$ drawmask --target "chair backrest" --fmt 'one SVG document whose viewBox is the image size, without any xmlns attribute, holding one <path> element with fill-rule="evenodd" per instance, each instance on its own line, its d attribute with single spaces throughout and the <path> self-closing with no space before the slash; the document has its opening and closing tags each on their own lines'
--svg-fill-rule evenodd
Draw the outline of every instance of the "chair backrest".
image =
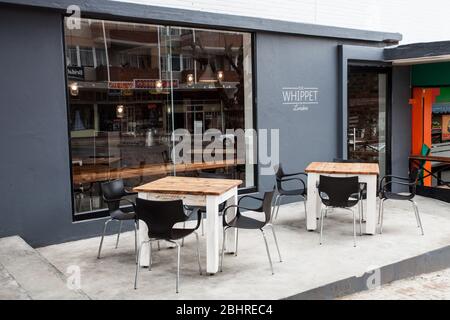
<svg viewBox="0 0 450 320">
<path fill-rule="evenodd" d="M 285 175 L 282 166 L 280 162 L 277 166 L 274 166 L 275 175 L 276 181 L 276 186 L 277 190 L 282 190 L 282 180 Z"/>
<path fill-rule="evenodd" d="M 412 195 L 415 195 L 416 193 L 416 188 L 420 178 L 422 177 L 423 173 L 422 167 L 418 168 L 417 167 L 413 167 L 410 169 L 409 176 L 409 181 L 410 183 L 414 182 L 415 183 L 411 186 L 410 186 L 409 190 Z"/>
<path fill-rule="evenodd" d="M 320 175 L 318 190 L 323 200 L 322 193 L 326 194 L 328 197 L 327 201 L 330 206 L 339 207 L 347 207 L 349 198 L 352 194 L 359 193 L 360 188 L 357 176 L 349 177 L 333 177 Z"/>
<path fill-rule="evenodd" d="M 274 194 L 275 191 L 269 191 L 264 193 L 262 207 L 262 211 L 264 212 L 265 216 L 265 223 L 266 223 L 270 222 L 271 218 L 272 208 L 272 202 Z"/>
<path fill-rule="evenodd" d="M 184 212 L 182 200 L 158 201 L 148 200 L 137 198 L 136 201 L 136 211 L 137 219 L 144 221 L 148 228 L 149 237 L 168 239 L 171 239 L 171 234 L 174 224 L 186 221 L 187 217 Z"/>
<path fill-rule="evenodd" d="M 120 201 L 123 196 L 125 195 L 125 191 L 124 184 L 122 179 L 116 179 L 118 180 L 114 180 L 107 182 L 101 184 L 101 188 L 103 197 L 106 201 L 108 206 L 108 209 L 111 211 L 119 209 L 120 205 Z"/>
</svg>

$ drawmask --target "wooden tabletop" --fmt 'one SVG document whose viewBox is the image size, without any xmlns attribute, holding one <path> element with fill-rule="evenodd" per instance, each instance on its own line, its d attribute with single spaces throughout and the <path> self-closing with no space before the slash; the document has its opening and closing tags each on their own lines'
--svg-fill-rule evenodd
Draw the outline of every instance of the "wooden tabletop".
<svg viewBox="0 0 450 320">
<path fill-rule="evenodd" d="M 220 195 L 233 188 L 239 186 L 243 182 L 242 180 L 226 179 L 202 178 L 173 176 L 169 176 L 134 188 L 133 190 L 137 192 L 148 192 L 157 193 L 178 194 L 201 195 Z"/>
<path fill-rule="evenodd" d="M 431 156 L 414 155 L 410 155 L 408 159 L 412 160 L 431 161 L 436 162 L 450 163 L 450 157 Z"/>
<path fill-rule="evenodd" d="M 306 173 L 313 173 L 336 174 L 351 174 L 360 175 L 364 174 L 371 175 L 379 175 L 379 167 L 377 163 L 348 163 L 326 162 L 311 162 L 305 170 Z"/>
</svg>

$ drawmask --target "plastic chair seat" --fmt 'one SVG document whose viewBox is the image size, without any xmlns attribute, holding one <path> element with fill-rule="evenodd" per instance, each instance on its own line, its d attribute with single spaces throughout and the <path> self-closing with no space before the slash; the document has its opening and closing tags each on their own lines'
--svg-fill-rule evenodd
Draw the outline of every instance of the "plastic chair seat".
<svg viewBox="0 0 450 320">
<path fill-rule="evenodd" d="M 119 209 L 112 211 L 110 213 L 111 218 L 115 220 L 121 220 L 119 221 L 128 220 L 133 220 L 137 217 L 136 216 L 135 212 L 126 212 Z"/>
<path fill-rule="evenodd" d="M 385 191 L 385 192 L 382 193 L 382 198 L 390 199 L 395 200 L 410 200 L 414 198 L 414 194 L 408 193 L 403 193 L 405 194 Z"/>
<path fill-rule="evenodd" d="M 238 215 L 240 216 L 237 216 L 227 223 L 228 226 L 237 228 L 246 229 L 260 229 L 265 226 L 266 222 L 258 220 L 248 217 L 242 215 Z"/>
<path fill-rule="evenodd" d="M 294 189 L 290 190 L 280 189 L 278 190 L 280 195 L 288 196 L 305 195 L 307 194 L 307 189 Z"/>
</svg>

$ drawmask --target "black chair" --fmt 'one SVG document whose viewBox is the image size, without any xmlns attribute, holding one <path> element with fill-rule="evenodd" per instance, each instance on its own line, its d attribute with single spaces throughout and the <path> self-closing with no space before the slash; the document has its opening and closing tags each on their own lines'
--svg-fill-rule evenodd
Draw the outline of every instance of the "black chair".
<svg viewBox="0 0 450 320">
<path fill-rule="evenodd" d="M 130 200 L 124 197 L 138 194 L 135 192 L 130 192 L 125 189 L 123 182 L 123 180 L 119 179 L 108 182 L 102 183 L 101 186 L 103 200 L 107 204 L 110 217 L 105 223 L 99 247 L 97 259 L 100 259 L 103 242 L 107 226 L 112 221 L 116 221 L 120 223 L 115 247 L 117 250 L 123 221 L 134 221 L 135 241 L 135 251 L 137 254 L 138 230 L 138 223 L 136 219 L 135 208 L 135 204 Z M 121 208 L 121 202 L 124 201 L 132 206 L 128 208 Z"/>
<path fill-rule="evenodd" d="M 278 167 L 275 167 L 276 184 L 277 196 L 276 196 L 273 210 L 274 215 L 273 217 L 275 220 L 278 216 L 278 213 L 281 202 L 282 197 L 295 196 L 299 196 L 303 199 L 305 211 L 305 218 L 306 216 L 306 208 L 307 190 L 306 183 L 298 176 L 303 176 L 307 177 L 307 174 L 303 172 L 289 173 L 285 173 L 282 168 L 281 164 L 279 164 Z M 290 181 L 295 181 L 300 183 L 300 187 L 293 189 L 285 189 L 284 184 Z M 274 211 L 276 207 L 276 212 Z"/>
<path fill-rule="evenodd" d="M 321 209 L 320 224 L 320 244 L 322 244 L 323 225 L 324 217 L 324 211 L 326 211 L 330 208 L 340 208 L 350 210 L 353 214 L 353 222 L 354 246 L 356 246 L 356 218 L 354 210 L 352 208 L 360 203 L 361 195 L 361 191 L 357 176 L 353 177 L 333 177 L 321 175 L 319 179 L 318 191 L 322 202 L 325 206 L 325 210 Z M 360 229 L 360 233 L 362 236 L 362 222 L 360 206 L 358 206 Z M 356 194 L 357 198 L 353 198 Z"/>
<path fill-rule="evenodd" d="M 201 214 L 196 210 L 192 211 L 197 214 L 197 224 L 195 228 L 185 229 L 187 228 L 173 228 L 176 223 L 183 223 L 189 219 L 184 210 L 182 200 L 160 201 L 156 201 L 146 200 L 138 198 L 136 201 L 136 209 L 137 219 L 143 221 L 147 226 L 149 240 L 141 242 L 138 249 L 138 260 L 136 268 L 135 281 L 134 289 L 137 289 L 138 274 L 140 267 L 140 254 L 142 245 L 148 243 L 149 249 L 149 270 L 151 270 L 152 258 L 151 241 L 165 240 L 176 245 L 177 249 L 177 264 L 176 291 L 178 294 L 179 283 L 180 263 L 181 247 L 176 240 L 180 240 L 193 233 L 195 234 L 197 242 L 197 256 L 200 275 L 202 272 L 200 261 L 199 242 L 198 234 L 194 231 L 200 227 Z"/>
<path fill-rule="evenodd" d="M 333 162 L 338 163 L 367 163 L 369 162 L 361 159 L 347 159 L 339 158 L 335 158 L 334 157 Z M 361 193 L 361 200 L 367 200 L 367 184 L 363 182 L 360 183 Z M 363 202 L 361 201 L 360 206 L 362 221 L 365 221 L 364 216 L 364 209 Z M 352 196 L 356 198 L 357 198 L 357 195 Z"/>
<path fill-rule="evenodd" d="M 265 192 L 263 198 L 247 195 L 240 198 L 237 205 L 231 205 L 225 208 L 223 215 L 223 242 L 222 246 L 220 270 L 221 272 L 223 270 L 223 266 L 225 243 L 226 231 L 230 228 L 236 228 L 236 231 L 240 229 L 259 229 L 263 236 L 269 261 L 272 274 L 274 275 L 272 261 L 265 233 L 263 228 L 270 227 L 272 230 L 280 261 L 282 261 L 274 228 L 271 222 L 272 201 L 273 199 L 274 191 L 269 192 Z M 258 220 L 242 215 L 241 209 L 264 213 L 264 220 Z M 262 203 L 258 208 L 250 208 L 241 206 L 240 203 L 245 198 L 250 198 Z M 229 221 L 227 221 L 226 217 L 228 209 L 234 209 L 236 212 L 235 216 Z M 237 250 L 237 242 L 236 244 L 236 252 Z"/>
<path fill-rule="evenodd" d="M 422 235 L 424 235 L 423 227 L 421 221 L 418 208 L 414 198 L 416 194 L 416 186 L 418 181 L 420 169 L 414 168 L 410 170 L 409 177 L 401 177 L 393 175 L 387 175 L 382 178 L 380 182 L 380 195 L 379 218 L 378 223 L 380 227 L 380 235 L 382 232 L 383 226 L 384 204 L 385 200 L 398 200 L 409 201 L 412 203 L 414 211 L 416 218 L 417 225 L 421 230 Z M 398 185 L 407 186 L 410 192 L 402 193 L 391 192 L 390 187 L 395 184 Z"/>
</svg>

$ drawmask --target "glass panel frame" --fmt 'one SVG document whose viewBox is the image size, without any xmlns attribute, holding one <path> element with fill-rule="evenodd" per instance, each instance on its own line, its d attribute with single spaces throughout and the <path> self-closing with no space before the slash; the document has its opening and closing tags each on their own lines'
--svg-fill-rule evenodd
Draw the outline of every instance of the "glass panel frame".
<svg viewBox="0 0 450 320">
<path fill-rule="evenodd" d="M 241 103 L 243 122 L 243 128 L 255 129 L 255 103 L 253 97 L 255 93 L 253 53 L 254 54 L 254 34 L 243 32 L 134 23 L 89 19 L 82 19 L 85 24 L 90 26 L 100 23 L 95 31 L 94 44 L 84 39 L 73 42 L 77 45 L 71 45 L 69 40 L 73 35 L 71 30 L 64 29 L 68 105 L 68 127 L 70 147 L 73 214 L 73 220 L 78 221 L 107 215 L 106 205 L 92 205 L 92 192 L 99 194 L 100 183 L 97 186 L 78 184 L 78 177 L 86 177 L 82 169 L 92 162 L 94 166 L 106 161 L 108 166 L 101 170 L 102 179 L 93 183 L 118 178 L 128 179 L 124 171 L 141 169 L 144 173 L 146 164 L 136 160 L 126 160 L 123 150 L 124 135 L 129 136 L 131 144 L 138 140 L 140 121 L 138 116 L 143 110 L 138 101 L 133 101 L 132 97 L 136 95 L 136 76 L 128 77 L 133 73 L 145 73 L 140 84 L 145 90 L 139 93 L 141 100 L 147 89 L 160 96 L 164 94 L 165 102 L 161 107 L 164 126 L 168 131 L 163 143 L 171 144 L 162 162 L 170 165 L 170 175 L 184 174 L 190 170 L 177 172 L 173 130 L 181 120 L 176 118 L 177 109 L 182 113 L 184 124 L 191 116 L 191 127 L 187 129 L 199 134 L 210 128 L 223 130 L 227 127 L 223 111 L 209 108 L 204 97 L 195 98 L 195 94 L 188 98 L 189 104 L 185 97 L 178 101 L 174 98 L 183 85 L 183 71 L 198 63 L 189 50 L 177 53 L 177 48 L 182 45 L 182 37 L 190 33 L 206 33 L 225 38 L 239 35 L 245 43 L 244 54 L 241 59 L 242 68 L 245 73 L 243 77 L 243 98 Z M 242 180 L 247 182 L 242 190 L 256 191 L 257 165 L 244 163 Z M 158 42 L 157 48 L 158 56 L 155 60 L 149 40 L 140 42 L 139 33 L 151 36 L 151 31 L 142 29 L 157 28 Z M 80 149 L 80 139 L 84 138 L 89 140 L 87 151 L 90 159 L 79 160 L 74 152 Z M 77 194 L 82 194 L 81 199 L 89 198 L 91 202 L 89 209 L 76 210 Z M 235 99 L 236 89 L 231 84 L 226 90 L 227 81 L 218 81 L 220 90 L 233 92 L 228 99 Z M 231 75 L 232 70 L 231 66 L 220 65 L 221 72 L 216 70 L 215 74 L 228 79 Z M 156 64 L 160 74 L 147 76 L 148 72 L 145 68 Z M 247 154 L 257 147 L 252 141 L 246 141 Z M 151 131 L 145 134 L 145 143 L 155 140 Z M 206 81 L 205 92 L 212 89 L 210 81 Z M 239 62 L 238 56 L 233 56 L 228 60 L 235 63 Z M 111 166 L 111 159 L 119 159 L 115 166 Z M 174 57 L 177 57 L 177 67 L 173 70 Z M 119 98 L 114 97 L 109 93 L 119 93 Z M 133 90 L 129 89 L 129 82 L 133 82 Z M 91 77 L 91 84 L 87 83 L 86 77 Z M 227 49 L 211 48 L 218 51 Z M 92 106 L 88 101 L 96 101 Z M 193 90 L 189 85 L 186 91 Z M 149 102 L 148 108 L 155 103 Z M 95 201 L 101 201 L 98 195 Z M 196 73 L 194 83 L 198 80 Z M 142 172 L 141 179 L 146 175 Z M 195 69 L 195 73 L 201 70 Z"/>
<path fill-rule="evenodd" d="M 392 73 L 392 69 L 388 66 L 349 64 L 348 69 L 348 91 L 347 132 L 347 158 L 371 162 L 375 161 L 379 163 L 381 177 L 391 173 L 391 106 L 392 94 L 391 89 Z M 354 104 L 363 103 L 364 99 L 365 104 L 374 105 L 376 99 L 377 113 L 376 117 L 370 116 L 374 114 L 365 111 L 366 122 L 370 120 L 371 124 L 367 123 L 367 127 L 372 127 L 373 131 L 368 134 L 362 128 L 360 131 L 356 130 L 357 125 L 351 123 L 357 121 L 361 127 L 361 120 L 351 111 L 352 99 Z M 370 82 L 374 87 L 369 92 L 365 91 L 365 97 L 361 96 L 358 103 L 358 97 L 352 96 L 352 91 L 350 87 L 352 84 L 351 75 L 357 74 L 366 75 L 366 79 L 361 79 L 361 82 Z M 376 140 L 370 141 L 370 136 L 374 136 Z M 354 109 L 359 107 L 355 104 Z M 376 123 L 376 128 L 372 126 Z M 375 94 L 375 86 L 376 88 L 376 97 Z M 356 135 L 356 140 L 353 136 Z"/>
</svg>

